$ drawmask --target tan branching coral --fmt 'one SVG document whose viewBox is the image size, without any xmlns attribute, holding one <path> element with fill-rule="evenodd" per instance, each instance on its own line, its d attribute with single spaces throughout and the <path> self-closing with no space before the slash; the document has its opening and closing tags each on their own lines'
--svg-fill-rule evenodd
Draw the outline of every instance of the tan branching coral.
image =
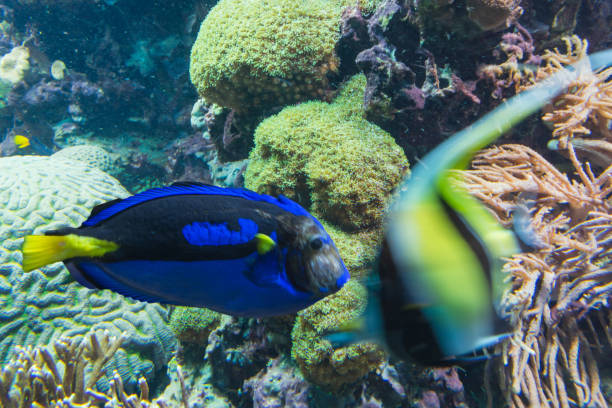
<svg viewBox="0 0 612 408">
<path fill-rule="evenodd" d="M 15 354 L 3 368 L 0 374 L 0 406 L 4 408 L 48 408 L 95 407 L 110 406 L 120 408 L 131 408 L 166 407 L 162 401 L 150 402 L 147 381 L 143 378 L 139 379 L 140 396 L 125 394 L 121 377 L 116 371 L 110 382 L 111 393 L 108 395 L 95 390 L 95 385 L 104 373 L 104 366 L 120 347 L 125 337 L 111 337 L 108 331 L 90 331 L 87 335 L 70 338 L 60 338 L 54 345 L 54 354 L 45 346 L 31 347 L 17 347 Z"/>
<path fill-rule="evenodd" d="M 505 89 L 513 89 L 517 94 L 570 65 L 578 63 L 579 76 L 568 85 L 567 91 L 556 98 L 546 108 L 542 119 L 552 126 L 554 141 L 549 147 L 567 154 L 567 146 L 571 141 L 578 153 L 599 166 L 605 168 L 612 162 L 612 67 L 593 72 L 587 57 L 588 42 L 576 36 L 564 37 L 565 51 L 561 51 L 557 48 L 546 50 L 541 57 L 534 55 L 533 40 L 529 32 L 517 24 L 517 32 L 505 34 L 499 47 L 506 57 L 506 61 L 497 65 L 488 65 L 480 68 L 480 75 L 489 80 L 496 86 L 492 96 L 500 98 Z M 533 69 L 539 63 L 538 69 Z"/>
<path fill-rule="evenodd" d="M 515 32 L 507 33 L 502 36 L 502 40 L 494 52 L 498 57 L 506 59 L 502 63 L 485 65 L 479 68 L 479 76 L 488 80 L 494 85 L 494 90 L 492 96 L 497 99 L 501 99 L 505 89 L 511 89 L 516 93 L 535 83 L 535 71 L 534 67 L 540 64 L 541 60 L 539 56 L 535 55 L 535 51 L 534 40 L 529 31 L 517 23 Z"/>
<path fill-rule="evenodd" d="M 485 150 L 475 157 L 472 170 L 461 171 L 461 181 L 470 192 L 484 202 L 505 225 L 520 223 L 520 216 L 512 221 L 512 212 L 518 208 L 526 209 L 530 226 L 527 230 L 539 249 L 514 256 L 505 265 L 514 286 L 504 297 L 503 308 L 514 328 L 513 336 L 499 347 L 503 358 L 489 361 L 489 370 L 495 370 L 508 405 L 516 407 L 564 407 L 575 406 L 606 407 L 607 403 L 601 390 L 596 355 L 604 348 L 594 327 L 603 327 L 604 336 L 610 344 L 609 304 L 612 286 L 612 166 L 596 177 L 588 164 L 581 165 L 570 143 L 568 149 L 577 177 L 572 179 L 559 171 L 536 152 L 525 146 L 506 145 Z"/>
<path fill-rule="evenodd" d="M 576 135 L 591 135 L 596 138 L 602 138 L 612 143 L 612 132 L 608 126 L 612 118 L 612 67 L 593 73 L 587 58 L 588 42 L 575 36 L 564 38 L 566 52 L 560 52 L 556 47 L 553 51 L 547 50 L 542 57 L 545 63 L 536 73 L 536 81 L 539 81 L 562 69 L 568 65 L 581 61 L 580 74 L 576 80 L 569 85 L 567 92 L 557 97 L 542 119 L 553 124 L 553 136 L 563 144 Z"/>
</svg>

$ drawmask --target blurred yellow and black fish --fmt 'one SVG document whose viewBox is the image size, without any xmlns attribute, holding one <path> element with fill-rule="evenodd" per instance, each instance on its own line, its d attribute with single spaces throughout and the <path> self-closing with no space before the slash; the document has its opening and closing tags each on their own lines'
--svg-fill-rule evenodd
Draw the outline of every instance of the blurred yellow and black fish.
<svg viewBox="0 0 612 408">
<path fill-rule="evenodd" d="M 509 335 L 509 328 L 503 319 L 504 313 L 500 306 L 502 295 L 508 288 L 502 272 L 503 258 L 521 251 L 517 236 L 530 246 L 528 232 L 516 234 L 502 227 L 484 206 L 453 182 L 451 170 L 465 168 L 476 151 L 492 142 L 513 126 L 542 107 L 569 85 L 587 65 L 579 63 L 546 79 L 532 88 L 512 98 L 471 126 L 459 132 L 434 149 L 413 169 L 411 177 L 400 184 L 398 196 L 389 210 L 382 250 L 377 263 L 377 273 L 368 280 L 368 305 L 363 316 L 327 336 L 336 346 L 359 341 L 377 341 L 398 358 L 409 357 L 424 364 L 447 364 L 469 359 L 471 354 L 495 344 Z M 595 70 L 612 64 L 612 49 L 590 56 L 590 68 Z"/>
</svg>

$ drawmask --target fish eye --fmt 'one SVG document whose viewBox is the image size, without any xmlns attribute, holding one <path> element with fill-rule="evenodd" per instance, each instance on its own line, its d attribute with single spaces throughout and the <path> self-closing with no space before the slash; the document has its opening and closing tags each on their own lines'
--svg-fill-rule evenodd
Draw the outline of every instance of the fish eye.
<svg viewBox="0 0 612 408">
<path fill-rule="evenodd" d="M 322 248 L 323 243 L 321 239 L 317 237 L 318 238 L 311 239 L 309 243 L 311 249 L 316 250 Z"/>
</svg>

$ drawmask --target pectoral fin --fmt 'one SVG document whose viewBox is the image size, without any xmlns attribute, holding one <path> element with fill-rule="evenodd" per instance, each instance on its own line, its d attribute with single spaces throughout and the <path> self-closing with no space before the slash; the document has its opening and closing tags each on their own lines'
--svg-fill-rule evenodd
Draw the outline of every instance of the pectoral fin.
<svg viewBox="0 0 612 408">
<path fill-rule="evenodd" d="M 276 242 L 272 238 L 265 234 L 257 233 L 255 236 L 257 247 L 257 251 L 260 255 L 264 255 L 270 251 L 276 246 Z"/>
</svg>

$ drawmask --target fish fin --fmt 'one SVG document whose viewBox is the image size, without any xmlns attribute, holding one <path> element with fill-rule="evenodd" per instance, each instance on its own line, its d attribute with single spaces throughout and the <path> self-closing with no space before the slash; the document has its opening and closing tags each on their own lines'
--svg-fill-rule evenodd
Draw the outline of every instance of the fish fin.
<svg viewBox="0 0 612 408">
<path fill-rule="evenodd" d="M 195 186 L 206 187 L 213 187 L 220 188 L 212 184 L 195 181 L 178 181 L 173 183 L 169 186 L 176 187 L 191 187 Z"/>
<path fill-rule="evenodd" d="M 531 217 L 527 205 L 523 204 L 517 204 L 512 210 L 512 228 L 519 242 L 522 251 L 525 252 L 544 249 L 550 246 L 538 235 L 531 223 Z"/>
<path fill-rule="evenodd" d="M 99 213 L 107 208 L 111 207 L 124 200 L 122 198 L 118 198 L 113 200 L 112 200 L 95 206 L 91 211 L 90 216 L 91 217 Z"/>
<path fill-rule="evenodd" d="M 196 182 L 180 182 L 169 186 L 150 189 L 126 198 L 101 209 L 101 211 L 91 215 L 83 224 L 83 226 L 93 226 L 121 212 L 138 205 L 155 199 L 172 196 L 183 195 L 217 195 L 221 196 L 242 198 L 247 200 L 267 202 L 276 206 L 295 215 L 303 216 L 307 216 L 313 219 L 316 223 L 320 224 L 318 220 L 311 215 L 297 203 L 285 197 L 276 198 L 271 196 L 254 192 L 247 189 L 239 188 L 227 188 Z"/>
<path fill-rule="evenodd" d="M 72 261 L 66 261 L 65 265 L 72 277 L 80 284 L 85 287 L 89 289 L 104 289 L 99 284 L 91 279 L 89 275 L 85 272 L 81 266 L 82 262 Z"/>
<path fill-rule="evenodd" d="M 440 362 L 441 364 L 458 365 L 466 366 L 467 365 L 479 363 L 500 356 L 502 352 L 491 349 L 496 345 L 511 336 L 513 333 L 507 332 L 481 338 L 475 348 L 472 352 L 460 355 L 443 358 Z"/>
<path fill-rule="evenodd" d="M 46 265 L 72 258 L 79 257 L 98 257 L 118 249 L 118 245 L 113 242 L 91 237 L 81 236 L 73 234 L 67 235 L 30 235 L 25 237 L 22 248 L 23 257 L 22 266 L 24 271 L 28 272 Z"/>
<path fill-rule="evenodd" d="M 255 237 L 257 245 L 257 251 L 260 255 L 264 255 L 270 251 L 276 246 L 276 242 L 272 238 L 265 234 L 257 233 Z"/>
<path fill-rule="evenodd" d="M 129 286 L 117 279 L 117 274 L 113 272 L 111 267 L 101 262 L 75 262 L 68 268 L 73 277 L 81 284 L 89 288 L 106 289 L 110 290 L 119 294 L 139 301 L 169 304 L 168 300 L 156 295 L 140 291 Z"/>
<path fill-rule="evenodd" d="M 366 309 L 361 315 L 343 323 L 336 327 L 328 330 L 322 337 L 330 342 L 334 348 L 343 347 L 356 343 L 365 342 L 372 342 L 377 344 L 387 350 L 387 343 L 383 323 L 382 307 L 378 291 L 368 290 L 368 297 Z"/>
</svg>

